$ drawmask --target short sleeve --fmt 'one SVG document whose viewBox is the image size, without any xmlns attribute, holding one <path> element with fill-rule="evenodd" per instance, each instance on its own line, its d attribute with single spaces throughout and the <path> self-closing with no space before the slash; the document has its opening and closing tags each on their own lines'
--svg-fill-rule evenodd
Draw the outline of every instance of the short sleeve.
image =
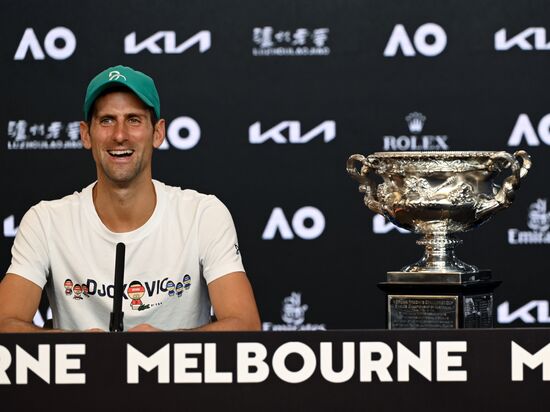
<svg viewBox="0 0 550 412">
<path fill-rule="evenodd" d="M 227 274 L 234 272 L 244 271 L 235 228 L 232 218 L 229 211 L 222 202 L 214 196 L 209 196 L 201 202 L 201 209 L 200 218 L 198 224 L 198 232 L 200 260 L 203 270 L 203 275 L 207 283 Z"/>
<path fill-rule="evenodd" d="M 33 207 L 24 215 L 16 235 L 12 248 L 12 262 L 6 273 L 12 273 L 23 277 L 43 288 L 46 283 L 50 265 L 44 223 L 40 217 L 39 210 L 40 204 Z"/>
</svg>

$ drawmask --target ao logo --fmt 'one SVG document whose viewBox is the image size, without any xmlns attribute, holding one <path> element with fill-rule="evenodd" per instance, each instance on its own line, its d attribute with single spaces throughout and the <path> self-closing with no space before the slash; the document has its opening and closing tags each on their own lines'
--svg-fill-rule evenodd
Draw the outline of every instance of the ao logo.
<svg viewBox="0 0 550 412">
<path fill-rule="evenodd" d="M 56 60 L 64 60 L 70 57 L 74 52 L 76 48 L 76 38 L 72 31 L 65 27 L 56 27 L 49 31 L 44 39 L 43 50 L 34 31 L 32 28 L 27 28 L 24 33 L 14 56 L 14 60 L 24 60 L 29 49 L 34 60 L 44 60 L 45 56 L 44 49 L 48 56 Z M 56 44 L 59 39 L 63 42 L 63 46 L 58 46 L 59 42 Z"/>
<path fill-rule="evenodd" d="M 426 23 L 418 28 L 415 32 L 412 43 L 405 29 L 402 24 L 396 24 L 384 51 L 384 56 L 388 57 L 392 57 L 396 55 L 400 48 L 404 56 L 416 56 L 416 51 L 425 56 L 432 57 L 438 55 L 443 52 L 447 44 L 447 36 L 442 27 L 434 23 Z"/>
<path fill-rule="evenodd" d="M 166 138 L 158 149 L 169 149 L 170 145 L 180 150 L 187 150 L 191 149 L 197 145 L 201 136 L 201 130 L 199 124 L 193 119 L 189 117 L 184 116 L 174 119 L 168 126 Z M 186 134 L 183 134 L 184 130 Z"/>
<path fill-rule="evenodd" d="M 508 146 L 519 146 L 525 138 L 525 143 L 530 146 L 539 146 L 541 141 L 546 145 L 550 145 L 550 114 L 546 115 L 539 121 L 536 132 L 527 114 L 522 113 L 518 118 L 508 141 Z"/>
<path fill-rule="evenodd" d="M 262 239 L 267 240 L 273 239 L 278 231 L 283 239 L 287 240 L 294 239 L 295 234 L 302 239 L 309 240 L 317 238 L 322 234 L 325 228 L 325 217 L 319 209 L 311 206 L 306 206 L 297 210 L 294 214 L 291 221 L 292 229 L 283 211 L 280 207 L 274 208 L 262 235 Z M 311 221 L 313 225 L 306 225 L 307 220 Z"/>
</svg>

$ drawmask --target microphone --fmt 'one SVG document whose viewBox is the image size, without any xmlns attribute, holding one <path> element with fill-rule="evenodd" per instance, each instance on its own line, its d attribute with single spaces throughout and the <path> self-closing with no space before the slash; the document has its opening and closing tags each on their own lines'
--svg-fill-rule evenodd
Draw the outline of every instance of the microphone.
<svg viewBox="0 0 550 412">
<path fill-rule="evenodd" d="M 122 310 L 123 287 L 124 283 L 124 274 L 125 252 L 125 244 L 120 242 L 116 246 L 115 268 L 114 281 L 113 309 L 110 315 L 110 319 L 109 332 L 122 332 L 124 328 L 123 325 L 123 320 L 124 314 Z"/>
</svg>

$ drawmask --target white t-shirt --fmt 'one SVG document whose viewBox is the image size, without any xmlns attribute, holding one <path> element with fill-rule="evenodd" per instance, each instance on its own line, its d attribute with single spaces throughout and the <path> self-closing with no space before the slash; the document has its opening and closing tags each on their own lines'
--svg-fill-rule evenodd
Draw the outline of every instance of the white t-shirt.
<svg viewBox="0 0 550 412">
<path fill-rule="evenodd" d="M 54 327 L 70 330 L 82 330 L 90 328 L 108 329 L 113 300 L 115 255 L 116 243 L 123 242 L 126 246 L 123 305 L 125 330 L 140 323 L 147 323 L 165 330 L 197 327 L 210 322 L 210 303 L 206 285 L 216 279 L 232 272 L 244 271 L 233 221 L 227 208 L 214 196 L 169 186 L 154 180 L 157 202 L 154 213 L 143 226 L 131 232 L 123 233 L 112 233 L 101 221 L 95 209 L 92 198 L 93 183 L 81 191 L 55 201 L 43 201 L 31 208 L 23 217 L 12 248 L 12 263 L 7 272 L 19 275 L 46 289 L 52 310 Z"/>
</svg>

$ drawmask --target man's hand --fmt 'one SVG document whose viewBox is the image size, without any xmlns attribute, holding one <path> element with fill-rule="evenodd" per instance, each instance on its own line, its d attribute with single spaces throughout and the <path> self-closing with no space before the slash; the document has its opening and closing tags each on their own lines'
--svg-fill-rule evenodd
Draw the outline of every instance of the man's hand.
<svg viewBox="0 0 550 412">
<path fill-rule="evenodd" d="M 142 323 L 135 326 L 127 330 L 127 332 L 153 332 L 162 331 L 162 330 L 152 326 L 152 325 L 146 323 Z"/>
</svg>

